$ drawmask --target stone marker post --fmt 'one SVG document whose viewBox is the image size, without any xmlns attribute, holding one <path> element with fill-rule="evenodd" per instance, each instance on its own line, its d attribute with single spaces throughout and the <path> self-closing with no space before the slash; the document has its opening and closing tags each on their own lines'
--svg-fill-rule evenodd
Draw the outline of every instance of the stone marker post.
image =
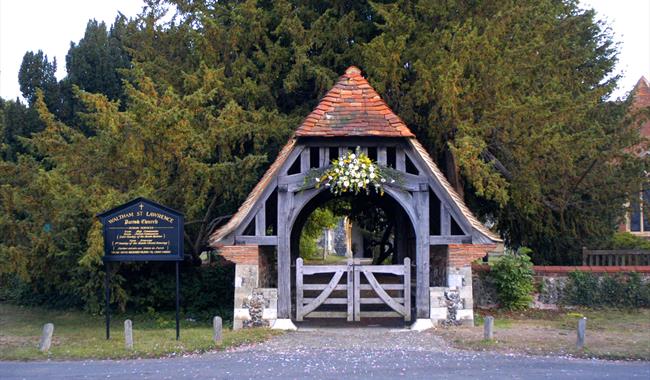
<svg viewBox="0 0 650 380">
<path fill-rule="evenodd" d="M 492 340 L 493 338 L 494 317 L 490 316 L 486 316 L 484 319 L 484 339 L 487 340 Z"/>
<path fill-rule="evenodd" d="M 583 317 L 578 320 L 577 337 L 577 344 L 576 342 L 577 349 L 581 350 L 584 348 L 585 340 L 586 326 L 587 318 Z"/>
<path fill-rule="evenodd" d="M 48 352 L 52 342 L 52 338 L 53 334 L 54 326 L 52 323 L 46 323 L 43 328 L 43 330 L 41 338 L 39 344 L 39 350 L 42 352 Z"/>
<path fill-rule="evenodd" d="M 494 317 L 485 317 L 485 319 L 483 319 L 483 339 L 487 340 L 491 340 L 494 336 Z"/>
<path fill-rule="evenodd" d="M 132 350 L 133 348 L 133 338 L 132 325 L 132 321 L 128 319 L 124 321 L 125 346 L 126 350 Z"/>
<path fill-rule="evenodd" d="M 222 340 L 222 318 L 216 315 L 213 319 L 213 339 L 216 345 L 217 344 L 221 344 Z"/>
</svg>

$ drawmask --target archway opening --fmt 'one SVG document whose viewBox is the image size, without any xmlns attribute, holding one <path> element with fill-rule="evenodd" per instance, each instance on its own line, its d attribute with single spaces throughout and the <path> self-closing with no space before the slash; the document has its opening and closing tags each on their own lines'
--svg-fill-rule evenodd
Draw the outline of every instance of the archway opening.
<svg viewBox="0 0 650 380">
<path fill-rule="evenodd" d="M 308 264 L 322 264 L 343 263 L 352 258 L 365 264 L 381 265 L 392 264 L 402 264 L 405 257 L 415 258 L 415 230 L 404 208 L 389 194 L 379 195 L 374 193 L 336 196 L 327 191 L 322 191 L 308 202 L 302 209 L 295 220 L 291 232 L 291 255 L 293 263 L 299 256 Z"/>
<path fill-rule="evenodd" d="M 327 321 L 356 321 L 366 323 L 399 323 L 409 319 L 413 312 L 416 278 L 415 262 L 416 242 L 415 228 L 405 208 L 387 192 L 383 195 L 373 194 L 364 194 L 337 196 L 326 190 L 322 190 L 305 203 L 291 225 L 291 266 L 292 305 L 297 321 L 304 321 L 303 317 L 316 319 L 319 323 Z M 338 240 L 333 236 L 333 246 L 326 247 L 328 233 L 340 236 Z"/>
</svg>

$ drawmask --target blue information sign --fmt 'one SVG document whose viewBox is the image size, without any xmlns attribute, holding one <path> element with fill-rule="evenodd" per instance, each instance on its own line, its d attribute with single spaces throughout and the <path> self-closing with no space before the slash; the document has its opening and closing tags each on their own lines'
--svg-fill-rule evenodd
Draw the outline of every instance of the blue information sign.
<svg viewBox="0 0 650 380">
<path fill-rule="evenodd" d="M 105 255 L 103 261 L 183 261 L 183 233 L 184 219 L 183 214 L 144 198 L 137 198 L 127 203 L 98 215 L 103 226 Z"/>
</svg>

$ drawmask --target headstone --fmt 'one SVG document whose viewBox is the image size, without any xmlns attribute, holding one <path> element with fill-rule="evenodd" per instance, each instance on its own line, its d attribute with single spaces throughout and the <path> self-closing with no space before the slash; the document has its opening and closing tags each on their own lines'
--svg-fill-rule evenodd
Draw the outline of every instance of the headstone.
<svg viewBox="0 0 650 380">
<path fill-rule="evenodd" d="M 49 351 L 50 345 L 51 347 L 54 326 L 52 323 L 46 323 L 43 328 L 43 330 L 41 338 L 39 344 L 39 349 L 41 352 L 45 352 Z"/>
<path fill-rule="evenodd" d="M 213 339 L 216 345 L 217 344 L 221 344 L 222 342 L 222 318 L 216 315 L 213 319 Z"/>
<path fill-rule="evenodd" d="M 493 338 L 494 317 L 490 316 L 486 316 L 484 319 L 484 339 L 487 340 L 492 340 Z"/>
<path fill-rule="evenodd" d="M 585 342 L 586 324 L 587 318 L 583 317 L 578 320 L 577 337 L 577 344 L 576 342 L 577 349 L 582 350 L 584 347 Z"/>
<path fill-rule="evenodd" d="M 125 346 L 126 350 L 132 350 L 133 348 L 133 338 L 132 325 L 132 321 L 128 319 L 124 321 Z"/>
</svg>

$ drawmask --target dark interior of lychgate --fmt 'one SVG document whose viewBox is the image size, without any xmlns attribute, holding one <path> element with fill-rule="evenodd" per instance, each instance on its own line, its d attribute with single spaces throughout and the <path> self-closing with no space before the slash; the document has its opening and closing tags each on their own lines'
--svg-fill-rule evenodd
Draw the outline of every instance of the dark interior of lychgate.
<svg viewBox="0 0 650 380">
<path fill-rule="evenodd" d="M 380 195 L 374 192 L 367 194 L 363 193 L 338 197 L 327 191 L 322 191 L 307 203 L 295 219 L 291 232 L 291 266 L 292 308 L 295 313 L 296 293 L 296 261 L 300 256 L 299 244 L 301 232 L 308 218 L 316 209 L 325 205 L 329 202 L 338 199 L 345 198 L 359 207 L 366 208 L 376 207 L 382 211 L 389 223 L 385 231 L 389 242 L 383 250 L 387 254 L 378 259 L 376 248 L 374 258 L 368 254 L 370 242 L 364 239 L 363 253 L 355 256 L 357 264 L 374 265 L 404 265 L 404 258 L 410 258 L 411 275 L 411 305 L 414 305 L 416 277 L 415 262 L 416 237 L 412 222 L 402 206 L 392 197 L 386 193 Z M 369 287 L 368 280 L 360 275 L 360 281 L 362 288 L 359 295 L 365 299 L 377 298 L 376 303 L 362 306 L 364 311 L 385 312 L 390 311 L 390 307 L 378 299 L 376 294 Z M 374 275 L 390 296 L 398 298 L 403 296 L 402 292 L 391 288 L 391 284 L 403 283 L 403 277 L 387 273 Z M 347 305 L 342 303 L 325 304 L 319 307 L 319 311 L 343 314 Z M 326 283 L 331 279 L 332 275 L 325 275 L 304 276 L 305 284 L 316 283 Z M 313 298 L 318 296 L 321 290 L 305 290 L 304 297 Z M 342 300 L 345 296 L 345 290 L 335 290 L 331 296 Z M 343 274 L 340 284 L 345 283 L 347 274 Z M 345 265 L 347 261 L 343 260 L 340 264 Z M 377 242 L 372 242 L 373 247 Z"/>
</svg>

